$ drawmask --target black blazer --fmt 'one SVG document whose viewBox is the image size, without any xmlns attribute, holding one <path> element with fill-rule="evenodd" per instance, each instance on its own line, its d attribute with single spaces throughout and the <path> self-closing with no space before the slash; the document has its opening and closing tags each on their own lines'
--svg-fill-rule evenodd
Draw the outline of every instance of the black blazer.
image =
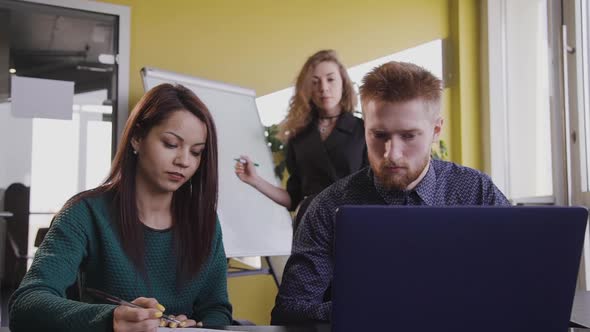
<svg viewBox="0 0 590 332">
<path fill-rule="evenodd" d="M 317 194 L 337 180 L 346 176 L 362 168 L 368 164 L 364 130 L 364 123 L 362 119 L 356 117 L 348 112 L 344 112 L 337 121 L 335 127 L 326 140 L 322 141 L 317 125 L 316 118 L 299 134 L 287 143 L 286 164 L 290 176 L 287 182 L 287 190 L 291 199 L 291 211 L 295 210 L 301 201 L 307 196 Z"/>
</svg>

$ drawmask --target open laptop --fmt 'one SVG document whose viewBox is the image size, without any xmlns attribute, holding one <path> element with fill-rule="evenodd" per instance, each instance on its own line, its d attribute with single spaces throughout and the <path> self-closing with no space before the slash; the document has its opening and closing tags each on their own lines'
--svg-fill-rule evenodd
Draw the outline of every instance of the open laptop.
<svg viewBox="0 0 590 332">
<path fill-rule="evenodd" d="M 382 206 L 346 206 L 338 209 L 335 225 L 335 264 L 332 303 L 332 330 L 337 332 L 356 331 L 495 331 L 566 332 L 568 327 L 583 245 L 588 213 L 586 209 L 575 207 L 404 207 Z"/>
</svg>

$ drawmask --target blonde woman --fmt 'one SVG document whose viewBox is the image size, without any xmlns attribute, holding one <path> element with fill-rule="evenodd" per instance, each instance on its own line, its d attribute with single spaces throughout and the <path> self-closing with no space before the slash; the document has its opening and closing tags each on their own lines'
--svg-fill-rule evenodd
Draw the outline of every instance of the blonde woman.
<svg viewBox="0 0 590 332">
<path fill-rule="evenodd" d="M 286 145 L 286 164 L 289 175 L 286 190 L 270 183 L 258 175 L 253 164 L 247 156 L 242 156 L 241 161 L 236 163 L 235 168 L 236 175 L 244 182 L 252 186 L 277 203 L 294 212 L 299 207 L 294 225 L 295 228 L 312 197 L 339 179 L 357 171 L 368 164 L 363 120 L 352 115 L 357 99 L 351 80 L 334 50 L 321 50 L 307 59 L 297 78 L 294 95 L 291 99 L 288 114 L 280 125 L 279 137 Z"/>
</svg>

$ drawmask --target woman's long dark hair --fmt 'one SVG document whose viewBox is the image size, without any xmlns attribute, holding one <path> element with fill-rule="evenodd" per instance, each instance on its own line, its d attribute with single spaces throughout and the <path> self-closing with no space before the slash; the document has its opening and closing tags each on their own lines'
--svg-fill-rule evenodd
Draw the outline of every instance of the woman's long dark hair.
<svg viewBox="0 0 590 332">
<path fill-rule="evenodd" d="M 153 127 L 161 123 L 174 112 L 184 110 L 191 112 L 206 125 L 207 131 L 206 143 L 203 152 L 200 165 L 195 174 L 173 194 L 171 210 L 174 225 L 173 229 L 176 246 L 175 251 L 177 259 L 177 281 L 182 282 L 196 276 L 209 257 L 216 227 L 216 214 L 218 194 L 218 161 L 216 129 L 211 114 L 203 102 L 190 90 L 181 85 L 161 84 L 148 91 L 135 106 L 126 123 L 109 175 L 103 184 L 95 189 L 75 197 L 68 205 L 90 195 L 107 192 L 113 193 L 114 205 L 113 216 L 116 221 L 123 248 L 132 261 L 140 271 L 145 272 L 145 260 L 144 227 L 139 219 L 136 201 L 135 183 L 138 156 L 134 154 L 131 144 L 132 138 L 144 138 Z"/>
</svg>

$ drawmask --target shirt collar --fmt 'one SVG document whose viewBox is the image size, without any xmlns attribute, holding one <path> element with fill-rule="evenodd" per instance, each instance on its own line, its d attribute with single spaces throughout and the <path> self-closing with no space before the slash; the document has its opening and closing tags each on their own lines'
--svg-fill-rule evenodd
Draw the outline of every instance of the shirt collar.
<svg viewBox="0 0 590 332">
<path fill-rule="evenodd" d="M 418 184 L 414 189 L 426 205 L 433 206 L 435 201 L 436 181 L 436 173 L 432 164 L 431 160 L 428 165 L 429 169 L 423 179 Z"/>
<path fill-rule="evenodd" d="M 336 126 L 338 129 L 349 133 L 353 133 L 355 128 L 356 122 L 355 116 L 350 112 L 343 112 L 343 113 L 339 118 L 337 123 Z"/>
<path fill-rule="evenodd" d="M 433 205 L 435 200 L 436 180 L 436 174 L 432 166 L 432 162 L 429 162 L 429 168 L 425 176 L 417 185 L 414 189 L 408 191 L 392 190 L 387 190 L 378 180 L 371 169 L 369 171 L 369 176 L 373 179 L 374 185 L 377 191 L 387 204 L 394 204 L 398 205 L 402 204 L 406 204 L 407 196 L 412 195 L 414 192 L 423 201 L 425 205 Z"/>
</svg>

